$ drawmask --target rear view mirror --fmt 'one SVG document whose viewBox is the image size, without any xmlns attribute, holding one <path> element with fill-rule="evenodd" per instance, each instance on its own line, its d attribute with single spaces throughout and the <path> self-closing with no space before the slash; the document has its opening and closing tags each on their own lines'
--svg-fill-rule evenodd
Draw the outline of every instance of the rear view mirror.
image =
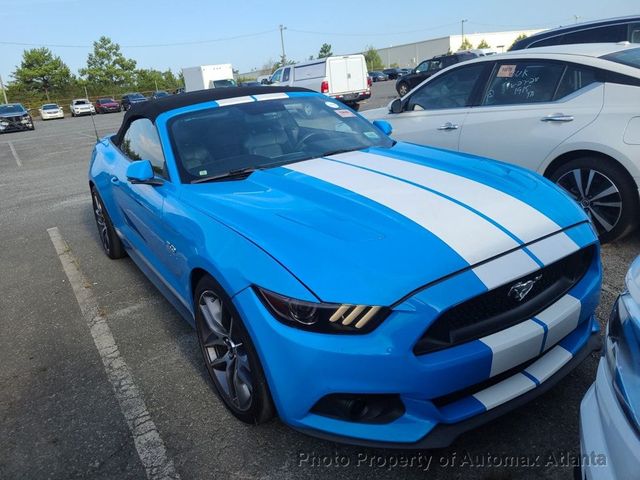
<svg viewBox="0 0 640 480">
<path fill-rule="evenodd" d="M 140 160 L 132 162 L 127 168 L 126 175 L 128 180 L 133 184 L 139 184 L 160 185 L 164 182 L 155 178 L 152 166 L 150 160 Z"/>
<path fill-rule="evenodd" d="M 403 104 L 401 98 L 396 98 L 398 99 L 393 100 L 389 106 L 389 112 L 394 114 L 398 114 L 402 112 L 403 110 Z"/>
<path fill-rule="evenodd" d="M 390 123 L 384 120 L 374 120 L 373 125 L 380 129 L 385 135 L 390 135 L 392 132 L 392 127 Z"/>
</svg>

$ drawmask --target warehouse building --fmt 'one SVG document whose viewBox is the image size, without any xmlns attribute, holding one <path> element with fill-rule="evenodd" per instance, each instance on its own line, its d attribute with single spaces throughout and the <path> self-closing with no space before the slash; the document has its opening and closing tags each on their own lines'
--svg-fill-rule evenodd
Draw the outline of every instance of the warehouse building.
<svg viewBox="0 0 640 480">
<path fill-rule="evenodd" d="M 376 48 L 385 66 L 414 67 L 424 60 L 439 55 L 459 50 L 463 41 L 462 35 L 452 35 L 443 37 L 411 43 L 383 48 Z M 471 44 L 474 49 L 483 41 L 488 44 L 490 49 L 498 53 L 508 50 L 517 37 L 523 34 L 529 36 L 542 30 L 522 30 L 520 31 L 492 32 L 464 34 L 464 38 Z"/>
</svg>

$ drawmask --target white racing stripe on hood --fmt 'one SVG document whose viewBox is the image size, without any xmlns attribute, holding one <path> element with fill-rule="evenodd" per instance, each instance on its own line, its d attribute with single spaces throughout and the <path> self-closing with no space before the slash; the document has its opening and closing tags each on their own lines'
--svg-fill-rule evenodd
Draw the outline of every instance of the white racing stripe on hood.
<svg viewBox="0 0 640 480">
<path fill-rule="evenodd" d="M 411 220 L 437 236 L 471 265 L 519 247 L 515 240 L 490 222 L 468 209 L 432 192 L 408 183 L 381 174 L 345 164 L 322 159 L 315 159 L 288 165 L 284 168 L 310 176 L 354 192 L 386 207 Z M 523 256 L 532 261 L 524 251 L 517 250 L 513 259 Z"/>
<path fill-rule="evenodd" d="M 541 212 L 520 200 L 501 191 L 479 182 L 442 170 L 394 158 L 363 152 L 349 152 L 329 157 L 349 164 L 366 168 L 407 180 L 438 192 L 457 200 L 485 215 L 526 243 L 533 241 L 543 236 L 561 230 L 560 226 Z M 553 242 L 557 242 L 561 250 L 574 251 L 579 248 L 565 233 L 553 237 Z"/>
</svg>

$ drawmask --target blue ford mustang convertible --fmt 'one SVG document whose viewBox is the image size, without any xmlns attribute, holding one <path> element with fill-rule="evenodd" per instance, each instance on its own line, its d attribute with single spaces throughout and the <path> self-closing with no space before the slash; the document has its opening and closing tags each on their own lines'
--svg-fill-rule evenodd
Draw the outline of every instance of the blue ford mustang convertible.
<svg viewBox="0 0 640 480">
<path fill-rule="evenodd" d="M 216 392 L 231 412 L 242 421 L 259 424 L 278 414 L 288 425 L 309 434 L 355 444 L 410 448 L 444 447 L 460 434 L 527 402 L 559 381 L 599 344 L 594 311 L 599 299 L 601 271 L 597 238 L 582 209 L 555 186 L 534 173 L 489 160 L 390 140 L 388 123 L 371 123 L 331 98 L 304 89 L 260 87 L 200 91 L 135 105 L 127 112 L 119 132 L 96 143 L 88 173 L 96 220 L 104 252 L 113 259 L 128 255 L 196 329 L 203 356 Z"/>
</svg>

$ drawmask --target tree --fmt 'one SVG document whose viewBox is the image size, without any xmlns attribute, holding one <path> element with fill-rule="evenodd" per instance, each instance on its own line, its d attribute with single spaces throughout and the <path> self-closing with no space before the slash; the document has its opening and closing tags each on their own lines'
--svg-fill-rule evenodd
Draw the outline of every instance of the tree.
<svg viewBox="0 0 640 480">
<path fill-rule="evenodd" d="M 24 50 L 23 57 L 20 65 L 12 75 L 15 80 L 17 89 L 21 89 L 27 92 L 36 93 L 34 92 L 44 93 L 49 102 L 49 92 L 56 90 L 58 91 L 68 86 L 71 82 L 73 77 L 68 67 L 58 56 L 54 56 L 52 52 L 46 47 Z"/>
<path fill-rule="evenodd" d="M 327 43 L 323 43 L 319 51 L 318 56 L 319 59 L 329 57 L 333 55 L 332 51 L 332 47 L 331 45 Z"/>
<path fill-rule="evenodd" d="M 527 35 L 523 33 L 522 33 L 518 35 L 512 44 L 509 48 L 510 51 L 512 47 L 513 47 L 515 43 L 528 37 L 527 36 Z"/>
<path fill-rule="evenodd" d="M 93 43 L 93 52 L 88 55 L 86 68 L 80 69 L 80 73 L 89 83 L 99 87 L 112 86 L 121 86 L 133 83 L 136 71 L 136 61 L 132 59 L 128 59 L 121 53 L 119 45 L 106 36 L 101 36 L 99 40 Z"/>
<path fill-rule="evenodd" d="M 468 50 L 473 48 L 471 42 L 465 37 L 462 42 L 461 45 L 458 50 Z"/>
<path fill-rule="evenodd" d="M 373 71 L 378 70 L 384 68 L 384 65 L 380 56 L 377 50 L 371 45 L 365 47 L 364 57 L 366 61 L 367 67 L 369 71 Z"/>
<path fill-rule="evenodd" d="M 480 49 L 486 49 L 491 48 L 489 44 L 488 43 L 485 39 L 482 39 L 478 45 L 477 48 Z"/>
</svg>

